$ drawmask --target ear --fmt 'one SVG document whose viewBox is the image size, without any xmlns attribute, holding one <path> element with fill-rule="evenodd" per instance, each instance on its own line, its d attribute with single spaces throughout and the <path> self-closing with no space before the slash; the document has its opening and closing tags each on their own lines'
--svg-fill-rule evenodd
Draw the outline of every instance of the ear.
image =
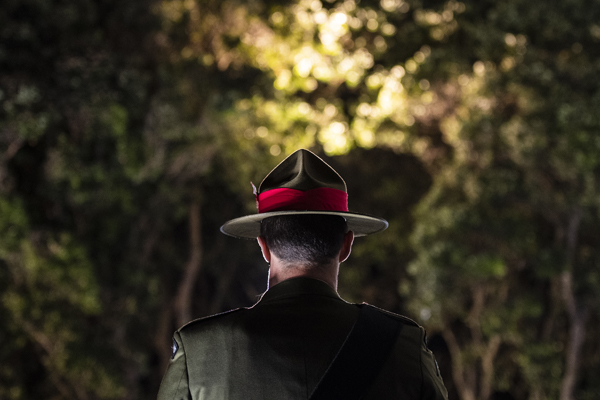
<svg viewBox="0 0 600 400">
<path fill-rule="evenodd" d="M 260 236 L 256 238 L 260 247 L 264 258 L 267 263 L 271 263 L 271 253 L 269 248 L 264 238 Z"/>
<path fill-rule="evenodd" d="M 349 231 L 345 234 L 343 243 L 339 256 L 339 261 L 340 263 L 345 261 L 350 255 L 353 242 L 354 239 L 354 235 L 353 231 Z"/>
</svg>

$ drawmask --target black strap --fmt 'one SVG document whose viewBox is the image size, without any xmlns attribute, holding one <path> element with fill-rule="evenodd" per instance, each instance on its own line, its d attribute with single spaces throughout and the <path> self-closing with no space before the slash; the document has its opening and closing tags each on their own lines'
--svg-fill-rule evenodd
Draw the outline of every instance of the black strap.
<svg viewBox="0 0 600 400">
<path fill-rule="evenodd" d="M 339 351 L 311 395 L 310 400 L 357 400 L 364 396 L 374 381 L 388 356 L 397 337 L 401 325 L 400 321 L 386 315 L 371 305 L 363 304 L 356 322 Z"/>
</svg>

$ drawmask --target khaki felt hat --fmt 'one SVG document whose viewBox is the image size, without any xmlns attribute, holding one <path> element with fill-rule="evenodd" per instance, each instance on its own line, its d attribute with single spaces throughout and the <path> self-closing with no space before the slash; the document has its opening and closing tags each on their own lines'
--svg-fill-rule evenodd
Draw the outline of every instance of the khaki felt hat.
<svg viewBox="0 0 600 400">
<path fill-rule="evenodd" d="M 368 215 L 348 212 L 348 198 L 346 184 L 339 174 L 330 166 L 315 154 L 305 149 L 300 149 L 285 159 L 268 174 L 259 186 L 256 196 L 258 209 L 257 214 L 236 218 L 225 223 L 221 228 L 222 233 L 239 238 L 257 238 L 260 234 L 260 224 L 263 219 L 274 216 L 285 215 L 317 214 L 342 216 L 347 221 L 348 229 L 354 232 L 355 236 L 364 236 L 385 230 L 389 225 L 386 220 Z"/>
</svg>

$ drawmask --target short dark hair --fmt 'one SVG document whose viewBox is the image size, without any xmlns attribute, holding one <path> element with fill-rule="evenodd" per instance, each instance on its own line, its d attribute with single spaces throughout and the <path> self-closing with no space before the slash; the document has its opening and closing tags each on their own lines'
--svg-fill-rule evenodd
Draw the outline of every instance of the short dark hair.
<svg viewBox="0 0 600 400">
<path fill-rule="evenodd" d="M 266 218 L 261 223 L 261 234 L 272 252 L 281 260 L 287 262 L 295 262 L 310 266 L 315 266 L 328 263 L 338 255 L 342 247 L 345 234 L 348 229 L 346 220 L 342 216 L 330 215 L 304 214 L 302 215 L 283 215 Z"/>
</svg>

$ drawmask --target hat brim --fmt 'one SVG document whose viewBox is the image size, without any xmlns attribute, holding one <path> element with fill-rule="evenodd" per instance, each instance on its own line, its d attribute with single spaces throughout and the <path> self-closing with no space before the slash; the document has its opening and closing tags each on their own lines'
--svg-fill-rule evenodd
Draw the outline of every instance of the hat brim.
<svg viewBox="0 0 600 400">
<path fill-rule="evenodd" d="M 276 211 L 270 212 L 262 213 L 236 218 L 225 223 L 220 229 L 224 234 L 238 238 L 247 238 L 251 239 L 260 236 L 260 226 L 262 220 L 269 217 L 285 215 L 305 215 L 310 214 L 315 215 L 335 215 L 343 217 L 347 222 L 349 230 L 353 231 L 355 236 L 364 236 L 385 230 L 388 226 L 388 222 L 383 219 L 364 214 L 358 214 L 349 212 L 331 211 Z"/>
</svg>

